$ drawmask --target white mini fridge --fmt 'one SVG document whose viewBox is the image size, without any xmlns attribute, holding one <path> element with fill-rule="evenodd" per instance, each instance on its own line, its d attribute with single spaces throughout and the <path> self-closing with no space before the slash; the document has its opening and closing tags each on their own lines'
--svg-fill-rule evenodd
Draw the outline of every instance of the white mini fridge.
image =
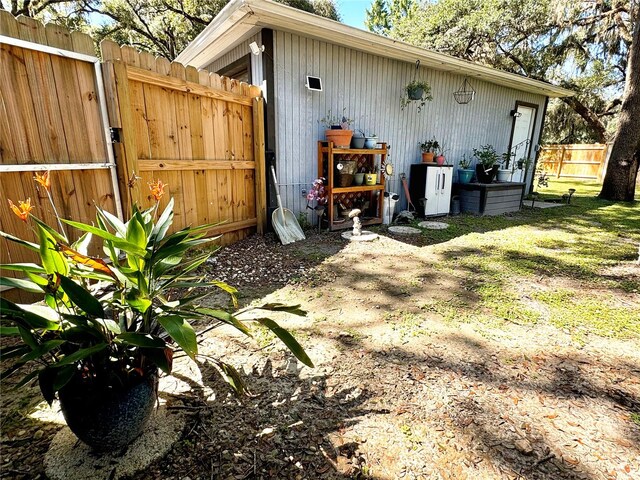
<svg viewBox="0 0 640 480">
<path fill-rule="evenodd" d="M 436 164 L 425 163 L 411 164 L 410 183 L 410 191 L 411 199 L 419 214 L 426 217 L 433 216 L 445 215 L 449 214 L 452 184 L 453 166 L 440 166 Z"/>
</svg>

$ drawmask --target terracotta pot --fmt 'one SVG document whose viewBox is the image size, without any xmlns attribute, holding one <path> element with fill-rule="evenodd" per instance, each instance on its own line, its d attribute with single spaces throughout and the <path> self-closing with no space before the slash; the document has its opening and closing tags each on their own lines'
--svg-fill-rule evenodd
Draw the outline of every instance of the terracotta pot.
<svg viewBox="0 0 640 480">
<path fill-rule="evenodd" d="M 347 130 L 341 129 L 337 130 L 335 129 L 331 129 L 325 131 L 326 138 L 328 142 L 333 142 L 335 148 L 350 148 L 351 140 L 353 134 L 353 130 Z"/>
<path fill-rule="evenodd" d="M 434 153 L 432 152 L 422 152 L 422 163 L 433 163 L 434 159 Z"/>
<path fill-rule="evenodd" d="M 445 161 L 445 159 L 444 155 L 439 155 L 435 157 L 435 162 L 436 160 L 437 165 L 444 165 Z"/>
</svg>

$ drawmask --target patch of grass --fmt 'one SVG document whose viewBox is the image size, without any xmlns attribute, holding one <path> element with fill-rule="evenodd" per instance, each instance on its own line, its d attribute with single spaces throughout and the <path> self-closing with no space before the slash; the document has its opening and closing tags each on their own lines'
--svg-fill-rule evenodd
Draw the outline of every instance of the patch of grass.
<svg viewBox="0 0 640 480">
<path fill-rule="evenodd" d="M 640 413 L 634 413 L 636 412 L 632 413 L 631 412 L 630 417 L 631 421 L 640 426 Z"/>
<path fill-rule="evenodd" d="M 614 305 L 614 299 L 609 295 L 579 295 L 576 291 L 565 289 L 557 289 L 552 291 L 541 291 L 533 294 L 532 298 L 544 304 L 549 310 L 549 316 L 548 321 L 560 328 L 573 332 L 595 333 L 601 336 L 624 338 L 640 334 L 640 307 L 633 307 L 627 308 Z"/>
<path fill-rule="evenodd" d="M 402 340 L 405 341 L 413 337 L 418 337 L 427 334 L 427 330 L 423 324 L 425 319 L 421 316 L 414 313 L 403 311 L 393 311 L 385 314 L 383 318 L 385 322 L 391 325 L 392 330 L 397 331 L 400 335 Z"/>
</svg>

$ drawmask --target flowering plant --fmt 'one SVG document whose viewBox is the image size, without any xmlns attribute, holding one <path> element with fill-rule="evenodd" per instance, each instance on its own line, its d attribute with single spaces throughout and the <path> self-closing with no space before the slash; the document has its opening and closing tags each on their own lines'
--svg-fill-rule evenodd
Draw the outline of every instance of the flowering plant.
<svg viewBox="0 0 640 480">
<path fill-rule="evenodd" d="M 91 225 L 61 218 L 56 211 L 60 232 L 30 213 L 34 208 L 29 201 L 9 202 L 10 209 L 25 223 L 31 221 L 39 242 L 33 243 L 0 231 L 0 236 L 35 252 L 39 257 L 39 263 L 0 264 L 0 269 L 23 273 L 25 278 L 0 277 L 0 284 L 40 295 L 44 302 L 28 305 L 15 304 L 0 294 L 0 332 L 23 340 L 1 351 L 2 359 L 18 358 L 3 374 L 2 378 L 28 364 L 37 364 L 40 369 L 31 369 L 20 384 L 24 385 L 37 377 L 44 398 L 51 404 L 56 393 L 72 381 L 87 388 L 103 386 L 112 390 L 133 384 L 159 368 L 167 373 L 171 372 L 174 351 L 179 349 L 192 359 L 199 357 L 197 335 L 190 322 L 196 320 L 209 322 L 213 326 L 227 323 L 250 337 L 251 333 L 240 315 L 251 310 L 280 311 L 303 315 L 299 307 L 273 303 L 237 310 L 236 288 L 216 280 L 207 281 L 195 271 L 211 256 L 210 250 L 189 257 L 188 252 L 195 247 L 202 248 L 218 237 L 204 237 L 215 225 L 209 224 L 170 232 L 174 216 L 174 200 L 170 199 L 164 210 L 160 210 L 159 202 L 167 185 L 159 180 L 148 184 L 155 204 L 150 208 L 143 210 L 134 205 L 129 219 L 125 221 L 98 207 L 95 224 Z M 260 316 L 249 320 L 259 323 L 274 332 L 301 362 L 309 366 L 313 364 L 297 341 L 273 320 Z M 229 295 L 234 307 L 229 311 L 201 306 L 196 302 L 220 289 Z M 236 391 L 243 391 L 242 379 L 232 366 L 214 357 L 206 356 Z M 92 238 L 99 240 L 108 259 L 89 256 L 88 248 Z M 61 224 L 83 232 L 79 239 L 71 243 Z M 48 173 L 35 179 L 49 193 L 50 181 Z"/>
<path fill-rule="evenodd" d="M 327 191 L 325 186 L 327 181 L 325 177 L 321 177 L 314 180 L 312 188 L 309 191 L 306 197 L 308 202 L 316 201 L 318 206 L 322 206 L 326 205 L 328 200 L 327 195 Z"/>
</svg>

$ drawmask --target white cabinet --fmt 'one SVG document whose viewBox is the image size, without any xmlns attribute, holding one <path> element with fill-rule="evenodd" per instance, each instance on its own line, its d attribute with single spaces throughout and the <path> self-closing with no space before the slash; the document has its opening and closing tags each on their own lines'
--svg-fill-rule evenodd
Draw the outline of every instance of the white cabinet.
<svg viewBox="0 0 640 480">
<path fill-rule="evenodd" d="M 449 213 L 453 171 L 453 166 L 439 166 L 435 164 L 421 163 L 421 164 L 411 164 L 410 187 L 410 193 L 412 201 L 421 215 L 428 216 L 446 215 Z"/>
</svg>

